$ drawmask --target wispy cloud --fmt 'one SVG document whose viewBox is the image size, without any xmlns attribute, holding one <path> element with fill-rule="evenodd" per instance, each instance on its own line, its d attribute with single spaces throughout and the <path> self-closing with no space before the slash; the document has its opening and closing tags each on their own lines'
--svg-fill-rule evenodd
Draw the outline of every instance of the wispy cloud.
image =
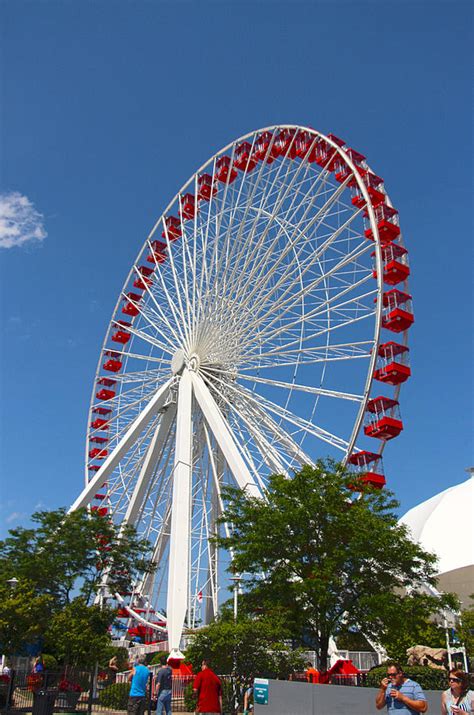
<svg viewBox="0 0 474 715">
<path fill-rule="evenodd" d="M 0 193 L 0 248 L 10 248 L 23 245 L 28 242 L 35 241 L 42 241 L 46 238 L 47 233 L 44 227 L 44 217 L 34 206 L 32 202 L 24 195 L 18 192 Z"/>
<path fill-rule="evenodd" d="M 6 523 L 11 524 L 11 523 L 20 521 L 25 518 L 26 514 L 22 512 L 15 511 L 11 513 L 5 519 Z"/>
</svg>

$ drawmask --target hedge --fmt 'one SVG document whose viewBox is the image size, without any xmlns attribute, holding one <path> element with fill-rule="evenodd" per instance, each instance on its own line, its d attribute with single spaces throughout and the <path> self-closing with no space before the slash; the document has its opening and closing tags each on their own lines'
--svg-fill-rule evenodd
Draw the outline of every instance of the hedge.
<svg viewBox="0 0 474 715">
<path fill-rule="evenodd" d="M 446 670 L 435 669 L 425 666 L 406 666 L 404 669 L 406 676 L 418 682 L 423 689 L 428 690 L 445 690 L 448 686 L 447 678 L 448 674 Z M 367 674 L 364 684 L 367 687 L 379 687 L 381 680 L 386 677 L 387 665 L 381 665 L 370 670 Z"/>
<path fill-rule="evenodd" d="M 104 707 L 110 708 L 116 710 L 127 710 L 128 698 L 129 696 L 130 684 L 126 682 L 124 683 L 115 683 L 103 689 L 99 694 L 99 704 Z"/>
</svg>

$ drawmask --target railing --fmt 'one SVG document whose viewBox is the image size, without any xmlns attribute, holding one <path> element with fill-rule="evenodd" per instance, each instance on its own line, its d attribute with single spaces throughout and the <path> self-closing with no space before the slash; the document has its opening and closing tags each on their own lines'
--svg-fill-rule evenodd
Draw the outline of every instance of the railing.
<svg viewBox="0 0 474 715">
<path fill-rule="evenodd" d="M 350 659 L 355 667 L 359 670 L 366 671 L 379 664 L 379 658 L 376 652 L 369 651 L 339 651 L 340 658 L 345 659 Z"/>
</svg>

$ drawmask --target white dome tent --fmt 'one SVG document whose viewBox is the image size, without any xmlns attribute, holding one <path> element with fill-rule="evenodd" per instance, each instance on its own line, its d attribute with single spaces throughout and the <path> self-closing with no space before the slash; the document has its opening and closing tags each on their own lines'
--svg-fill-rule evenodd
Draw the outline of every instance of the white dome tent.
<svg viewBox="0 0 474 715">
<path fill-rule="evenodd" d="M 400 523 L 408 526 L 412 536 L 422 547 L 438 556 L 438 590 L 457 593 L 464 609 L 469 606 L 469 597 L 474 591 L 474 466 L 468 470 L 471 476 L 467 480 L 443 491 L 411 509 L 400 519 Z"/>
</svg>

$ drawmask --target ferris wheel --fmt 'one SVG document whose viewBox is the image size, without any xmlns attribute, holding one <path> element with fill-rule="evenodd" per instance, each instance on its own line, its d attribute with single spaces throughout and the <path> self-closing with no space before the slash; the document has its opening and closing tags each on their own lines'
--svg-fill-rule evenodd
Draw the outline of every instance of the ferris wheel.
<svg viewBox="0 0 474 715">
<path fill-rule="evenodd" d="M 155 571 L 135 583 L 132 594 L 117 594 L 128 632 L 148 639 L 157 631 L 166 631 L 172 656 L 179 657 L 182 631 L 216 615 L 227 559 L 209 540 L 223 511 L 222 488 L 231 483 L 253 496 L 261 496 L 270 473 L 287 473 L 330 452 L 375 486 L 384 486 L 381 455 L 386 442 L 404 428 L 398 412 L 399 385 L 409 377 L 407 332 L 414 319 L 406 283 L 410 273 L 396 209 L 391 204 L 382 179 L 371 171 L 364 156 L 333 135 L 289 124 L 254 131 L 226 146 L 195 172 L 167 206 L 138 253 L 121 291 L 101 350 L 92 393 L 87 434 L 85 487 L 71 509 L 88 506 L 121 524 L 132 524 L 152 542 Z"/>
</svg>

